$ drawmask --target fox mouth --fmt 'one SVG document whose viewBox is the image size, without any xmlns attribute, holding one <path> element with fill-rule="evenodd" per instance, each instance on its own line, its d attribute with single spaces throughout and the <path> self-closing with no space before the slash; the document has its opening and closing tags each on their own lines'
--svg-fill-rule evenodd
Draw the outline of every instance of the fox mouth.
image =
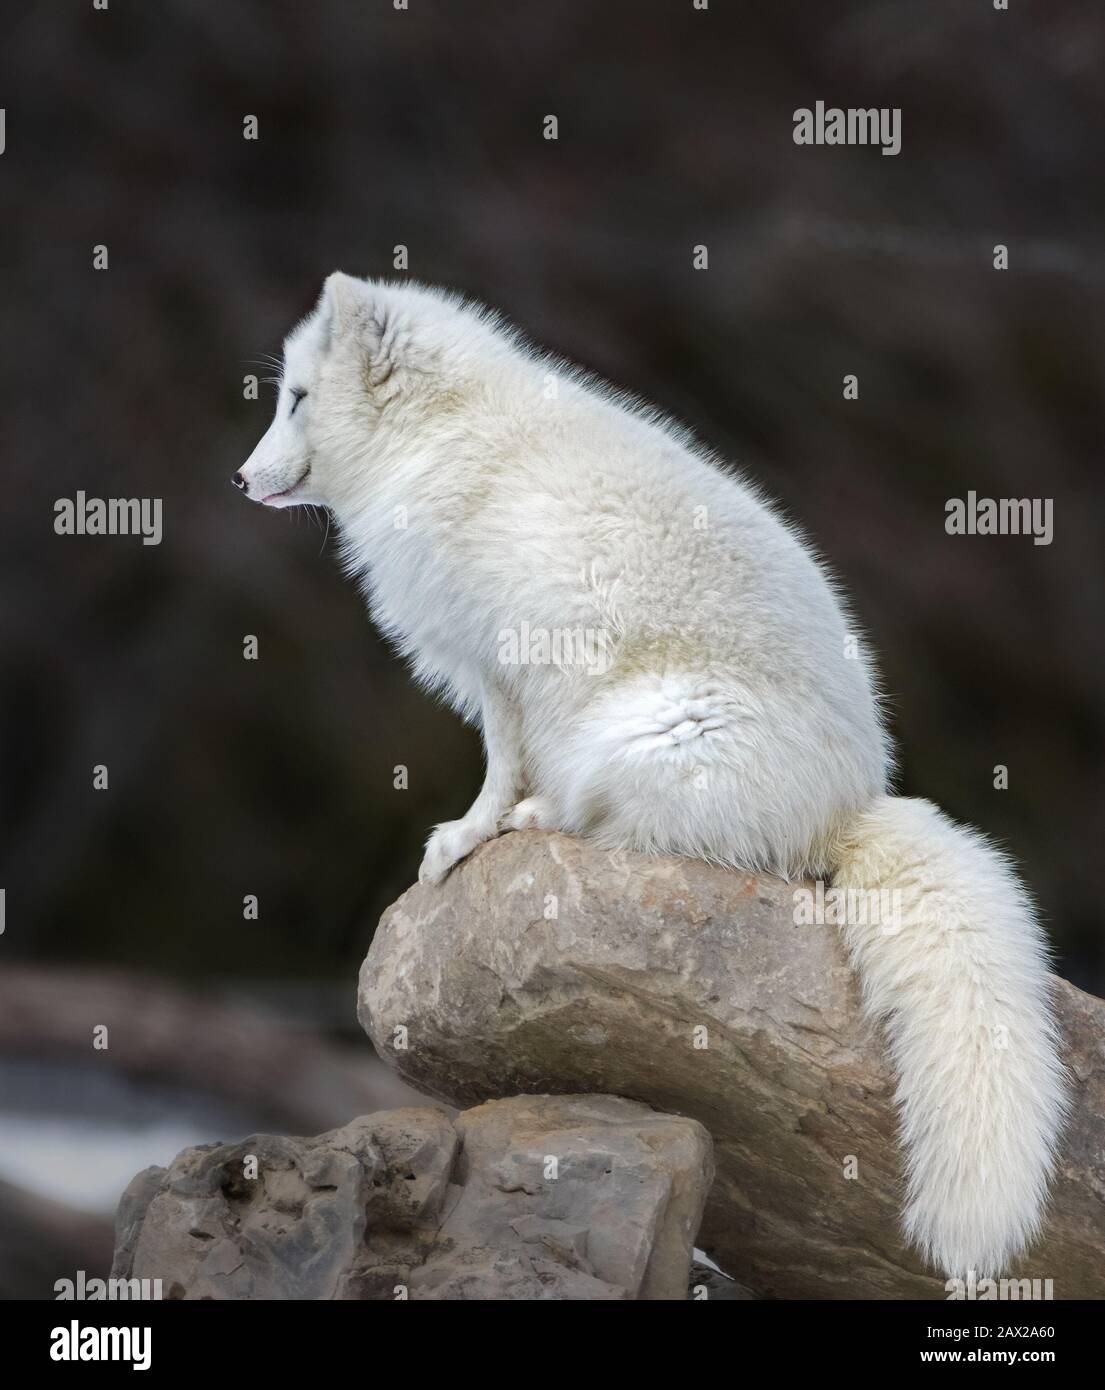
<svg viewBox="0 0 1105 1390">
<path fill-rule="evenodd" d="M 261 499 L 262 506 L 276 500 L 290 497 L 307 479 L 311 472 L 311 466 L 309 463 L 306 468 L 299 478 L 289 487 L 282 491 L 267 495 Z"/>
</svg>

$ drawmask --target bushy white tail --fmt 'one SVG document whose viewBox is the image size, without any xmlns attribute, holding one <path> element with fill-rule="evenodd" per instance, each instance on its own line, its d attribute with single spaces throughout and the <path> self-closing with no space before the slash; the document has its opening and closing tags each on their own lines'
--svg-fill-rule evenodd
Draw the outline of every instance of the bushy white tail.
<svg viewBox="0 0 1105 1390">
<path fill-rule="evenodd" d="M 926 801 L 881 797 L 846 829 L 836 856 L 835 888 L 877 890 L 900 911 L 888 921 L 849 921 L 845 933 L 869 1011 L 883 1021 L 898 1082 L 897 1095 L 908 1185 L 904 1222 L 907 1235 L 949 1276 L 996 1277 L 1038 1230 L 1067 1094 L 1049 996 L 1047 949 L 1031 900 L 1004 856 L 979 833 L 957 825 Z"/>
</svg>

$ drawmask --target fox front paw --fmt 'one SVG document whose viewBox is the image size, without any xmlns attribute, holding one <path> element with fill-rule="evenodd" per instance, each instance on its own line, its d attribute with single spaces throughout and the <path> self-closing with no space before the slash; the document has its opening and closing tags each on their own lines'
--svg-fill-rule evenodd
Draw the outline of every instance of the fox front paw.
<svg viewBox="0 0 1105 1390">
<path fill-rule="evenodd" d="M 444 823 L 436 827 L 428 839 L 418 877 L 421 884 L 434 884 L 441 882 L 453 866 L 465 858 L 483 842 L 494 837 L 496 833 L 495 825 L 463 819 Z"/>
</svg>

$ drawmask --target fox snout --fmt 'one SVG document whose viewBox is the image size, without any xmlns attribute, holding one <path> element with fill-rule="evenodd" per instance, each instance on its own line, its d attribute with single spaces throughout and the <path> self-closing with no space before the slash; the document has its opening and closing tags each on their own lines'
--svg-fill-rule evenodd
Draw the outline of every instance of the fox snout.
<svg viewBox="0 0 1105 1390">
<path fill-rule="evenodd" d="M 298 439 L 289 440 L 280 422 L 274 422 L 248 459 L 231 477 L 232 485 L 250 499 L 269 506 L 282 507 L 308 500 L 304 486 L 311 471 L 310 460 Z"/>
</svg>

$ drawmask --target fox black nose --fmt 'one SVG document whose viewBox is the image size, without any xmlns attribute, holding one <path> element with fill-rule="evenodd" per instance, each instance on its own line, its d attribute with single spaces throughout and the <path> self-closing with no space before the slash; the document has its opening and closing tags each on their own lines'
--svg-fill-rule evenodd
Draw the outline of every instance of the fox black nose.
<svg viewBox="0 0 1105 1390">
<path fill-rule="evenodd" d="M 246 481 L 240 471 L 234 473 L 231 480 L 233 485 L 240 489 L 244 489 L 246 486 Z"/>
</svg>

